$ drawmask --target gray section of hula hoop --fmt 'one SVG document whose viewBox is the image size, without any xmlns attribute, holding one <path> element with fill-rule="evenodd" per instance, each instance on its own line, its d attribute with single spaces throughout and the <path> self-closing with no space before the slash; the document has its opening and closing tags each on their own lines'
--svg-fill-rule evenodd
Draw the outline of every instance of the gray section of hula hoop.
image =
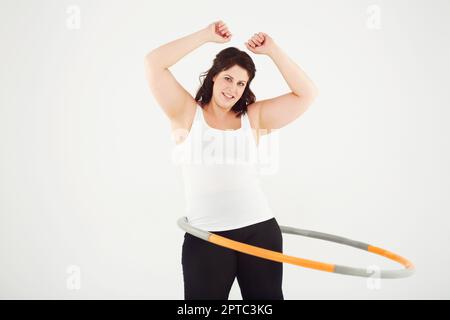
<svg viewBox="0 0 450 320">
<path fill-rule="evenodd" d="M 369 244 L 334 235 L 325 233 L 308 230 L 300 229 L 287 226 L 280 226 L 281 232 L 283 233 L 300 235 L 313 238 L 339 243 L 350 246 L 367 251 Z"/>
<path fill-rule="evenodd" d="M 355 276 L 364 277 L 381 278 L 386 279 L 403 278 L 411 276 L 416 271 L 413 269 L 389 270 L 379 270 L 377 275 L 376 271 L 369 272 L 368 270 L 362 268 L 358 268 L 341 265 L 334 265 L 334 273 Z M 350 246 L 367 251 L 369 244 L 334 235 L 310 230 L 305 230 L 287 226 L 279 226 L 282 233 L 298 235 L 339 243 Z M 177 223 L 180 228 L 197 237 L 206 241 L 209 241 L 210 232 L 199 229 L 192 226 L 188 223 L 187 217 L 182 217 L 178 219 Z"/>
<path fill-rule="evenodd" d="M 355 276 L 389 279 L 409 277 L 414 273 L 414 269 L 386 270 L 378 270 L 378 273 L 375 271 L 341 265 L 335 265 L 334 273 Z M 292 227 L 279 225 L 282 233 L 299 235 L 334 242 L 350 246 L 367 251 L 368 251 L 369 244 L 334 235 L 315 231 L 300 229 Z"/>
<path fill-rule="evenodd" d="M 204 240 L 208 241 L 211 234 L 210 232 L 199 229 L 192 226 L 188 223 L 187 217 L 182 217 L 178 219 L 177 223 L 180 228 L 193 235 Z"/>
<path fill-rule="evenodd" d="M 389 270 L 379 270 L 378 272 L 373 270 L 366 270 L 362 268 L 357 268 L 339 265 L 335 265 L 334 273 L 363 277 L 370 277 L 375 279 L 377 278 L 384 279 L 388 279 L 405 278 L 410 276 L 415 273 L 415 269 L 411 269 Z"/>
</svg>

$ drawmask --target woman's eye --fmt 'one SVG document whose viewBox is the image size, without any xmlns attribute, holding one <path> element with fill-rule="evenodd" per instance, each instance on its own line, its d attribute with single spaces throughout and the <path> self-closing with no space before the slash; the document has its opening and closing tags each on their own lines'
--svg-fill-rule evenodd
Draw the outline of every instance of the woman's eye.
<svg viewBox="0 0 450 320">
<path fill-rule="evenodd" d="M 231 79 L 229 77 L 225 77 L 226 81 L 227 80 Z M 242 85 L 240 86 L 245 86 L 245 84 L 243 83 L 239 83 Z"/>
</svg>

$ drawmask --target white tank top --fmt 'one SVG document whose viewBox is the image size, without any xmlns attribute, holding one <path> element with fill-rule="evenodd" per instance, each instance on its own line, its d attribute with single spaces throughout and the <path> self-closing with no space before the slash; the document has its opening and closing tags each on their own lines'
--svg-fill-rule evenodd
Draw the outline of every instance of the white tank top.
<svg viewBox="0 0 450 320">
<path fill-rule="evenodd" d="M 185 190 L 186 208 L 185 215 L 191 225 L 206 231 L 224 231 L 243 227 L 270 219 L 274 216 L 260 185 L 257 167 L 257 161 L 258 149 L 247 114 L 241 116 L 241 128 L 236 130 L 221 130 L 210 127 L 204 118 L 203 109 L 197 104 L 194 120 L 190 130 L 184 141 L 174 146 L 172 156 L 172 160 L 175 165 L 181 165 Z M 172 135 L 174 143 L 178 134 L 186 134 L 187 130 L 180 130 Z"/>
</svg>

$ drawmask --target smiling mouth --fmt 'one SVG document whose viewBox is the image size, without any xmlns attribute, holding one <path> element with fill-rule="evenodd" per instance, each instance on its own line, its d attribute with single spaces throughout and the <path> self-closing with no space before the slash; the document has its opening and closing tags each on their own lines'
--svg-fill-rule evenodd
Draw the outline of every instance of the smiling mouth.
<svg viewBox="0 0 450 320">
<path fill-rule="evenodd" d="M 230 98 L 227 96 L 222 92 L 222 94 L 225 98 L 229 100 L 234 99 L 234 96 L 233 96 Z"/>
</svg>

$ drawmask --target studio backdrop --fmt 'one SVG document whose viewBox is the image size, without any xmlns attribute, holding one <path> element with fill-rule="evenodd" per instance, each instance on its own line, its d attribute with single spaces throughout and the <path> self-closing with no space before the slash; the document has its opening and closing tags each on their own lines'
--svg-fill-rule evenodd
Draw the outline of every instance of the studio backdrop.
<svg viewBox="0 0 450 320">
<path fill-rule="evenodd" d="M 218 19 L 226 22 L 234 36 L 227 44 L 206 43 L 169 68 L 181 85 L 194 96 L 200 84 L 200 75 L 209 69 L 217 52 L 231 45 L 247 52 L 254 60 L 257 72 L 251 87 L 258 102 L 291 91 L 270 57 L 252 54 L 243 44 L 256 32 L 266 32 L 308 75 L 319 89 L 319 96 L 300 118 L 275 132 L 269 168 L 260 177 L 265 194 L 279 224 L 344 236 L 391 250 L 411 260 L 417 269 L 413 276 L 401 279 L 373 279 L 322 272 L 284 263 L 283 288 L 285 299 L 450 299 L 450 278 L 444 271 L 450 263 L 448 230 L 450 226 L 449 179 L 450 60 L 450 1 L 401 0 L 227 1 L 225 6 L 218 6 L 216 1 L 124 1 L 88 0 L 60 1 L 2 0 L 0 4 L 0 247 L 0 299 L 184 299 L 181 254 L 184 232 L 176 223 L 185 213 L 185 198 L 180 168 L 172 162 L 171 124 L 150 92 L 145 77 L 144 56 L 153 48 L 201 29 Z M 299 236 L 283 235 L 284 254 L 313 260 L 362 268 L 401 269 L 394 261 L 343 245 Z M 242 299 L 236 281 L 231 290 L 230 299 Z"/>
</svg>

